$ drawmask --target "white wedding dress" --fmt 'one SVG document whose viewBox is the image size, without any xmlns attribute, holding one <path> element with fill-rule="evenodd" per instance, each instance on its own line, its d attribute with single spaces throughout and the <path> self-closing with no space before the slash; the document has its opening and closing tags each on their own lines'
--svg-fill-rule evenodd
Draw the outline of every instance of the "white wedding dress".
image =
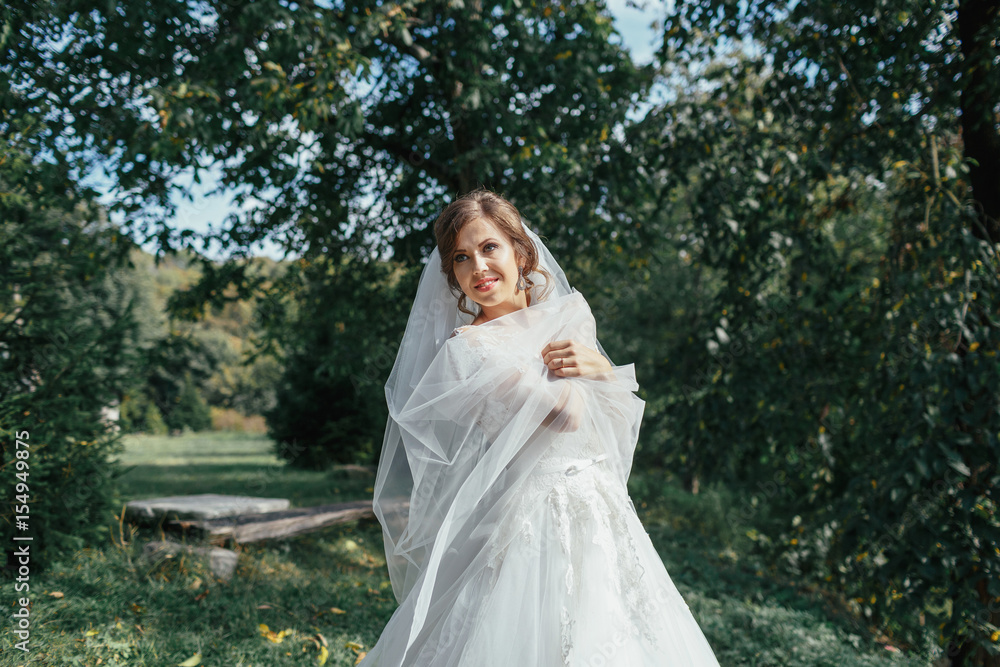
<svg viewBox="0 0 1000 667">
<path fill-rule="evenodd" d="M 615 367 L 616 382 L 552 378 L 540 360 L 539 347 L 547 340 L 572 337 L 587 343 L 593 320 L 582 294 L 574 293 L 541 305 L 557 317 L 545 317 L 533 307 L 480 326 L 456 328 L 436 360 L 442 377 L 455 378 L 453 391 L 440 380 L 422 395 L 420 383 L 407 405 L 419 405 L 407 427 L 407 410 L 397 414 L 405 432 L 446 417 L 460 422 L 471 411 L 475 422 L 460 451 L 475 453 L 462 470 L 492 469 L 490 482 L 515 467 L 520 458 L 495 452 L 510 439 L 522 448 L 523 436 L 510 435 L 531 406 L 572 380 L 580 390 L 589 417 L 580 427 L 550 434 L 513 490 L 488 503 L 489 493 L 463 503 L 460 493 L 470 486 L 489 486 L 478 481 L 449 497 L 448 510 L 475 502 L 484 506 L 467 537 L 446 542 L 439 559 L 417 560 L 419 574 L 397 592 L 402 604 L 362 663 L 362 667 L 522 667 L 670 667 L 719 665 L 712 649 L 672 581 L 638 517 L 625 486 L 643 404 L 630 390 L 636 388 L 632 366 Z M 493 365 L 511 370 L 478 383 L 472 381 Z M 522 402 L 504 387 L 533 387 Z M 445 527 L 462 523 L 450 513 L 437 522 Z M 410 452 L 410 466 L 417 470 L 424 460 Z M 439 456 L 455 467 L 459 456 Z M 415 516 L 418 499 L 415 494 L 408 507 Z M 495 465 L 488 461 L 493 453 L 501 457 Z M 394 545 L 406 541 L 394 535 Z"/>
</svg>

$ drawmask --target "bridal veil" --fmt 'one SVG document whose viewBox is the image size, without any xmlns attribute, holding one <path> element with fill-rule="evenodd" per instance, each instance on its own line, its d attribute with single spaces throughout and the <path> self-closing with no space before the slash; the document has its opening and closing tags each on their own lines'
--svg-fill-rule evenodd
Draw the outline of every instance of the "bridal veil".
<svg viewBox="0 0 1000 667">
<path fill-rule="evenodd" d="M 644 404 L 633 392 L 637 389 L 632 365 L 614 367 L 609 374 L 562 379 L 549 371 L 541 359 L 541 349 L 552 340 L 574 339 L 606 355 L 596 336 L 596 324 L 584 297 L 571 286 L 544 242 L 521 221 L 538 252 L 538 265 L 548 273 L 532 272 L 531 305 L 456 334 L 455 329 L 470 323 L 472 317 L 458 309 L 458 296 L 449 288 L 435 247 L 421 274 L 416 296 L 385 392 L 389 413 L 374 490 L 373 509 L 383 528 L 386 560 L 394 594 L 400 605 L 371 655 L 362 664 L 424 665 L 425 656 L 434 656 L 434 665 L 461 665 L 462 642 L 473 630 L 475 605 L 474 596 L 481 596 L 488 573 L 512 533 L 505 529 L 518 510 L 546 493 L 545 478 L 534 473 L 553 464 L 572 470 L 578 460 L 600 460 L 625 484 L 630 470 Z"/>
</svg>

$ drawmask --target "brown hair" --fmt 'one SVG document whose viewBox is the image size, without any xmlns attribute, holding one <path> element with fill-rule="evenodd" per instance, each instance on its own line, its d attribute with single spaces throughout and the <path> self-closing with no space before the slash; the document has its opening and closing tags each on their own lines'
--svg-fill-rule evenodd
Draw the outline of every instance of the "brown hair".
<svg viewBox="0 0 1000 667">
<path fill-rule="evenodd" d="M 454 275 L 454 258 L 458 234 L 466 224 L 480 218 L 490 221 L 508 237 L 514 248 L 519 265 L 524 264 L 524 278 L 527 285 L 526 292 L 530 292 L 535 285 L 528 275 L 534 271 L 544 276 L 547 285 L 551 285 L 551 276 L 538 265 L 538 254 L 534 244 L 523 228 L 519 212 L 511 203 L 498 194 L 483 188 L 478 188 L 456 199 L 445 208 L 434 223 L 434 231 L 441 260 L 441 271 L 446 274 L 449 286 L 459 299 L 458 309 L 470 315 L 476 316 L 466 305 L 466 297 Z M 544 293 L 531 298 L 533 302 L 544 299 Z"/>
</svg>

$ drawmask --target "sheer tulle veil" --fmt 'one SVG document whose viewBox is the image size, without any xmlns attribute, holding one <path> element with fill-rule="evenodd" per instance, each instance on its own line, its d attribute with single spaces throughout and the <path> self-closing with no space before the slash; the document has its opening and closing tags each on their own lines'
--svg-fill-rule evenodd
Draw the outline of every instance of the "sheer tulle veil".
<svg viewBox="0 0 1000 667">
<path fill-rule="evenodd" d="M 546 367 L 541 352 L 550 342 L 569 340 L 607 355 L 597 339 L 595 319 L 584 296 L 573 288 L 543 241 L 521 220 L 522 227 L 537 251 L 539 265 L 530 274 L 530 305 L 467 328 L 474 315 L 462 312 L 444 273 L 438 249 L 433 250 L 421 274 L 415 299 L 385 391 L 389 414 L 374 489 L 373 508 L 382 527 L 388 571 L 398 606 L 360 667 L 487 667 L 618 664 L 718 667 L 714 654 L 666 571 L 628 496 L 627 485 L 645 404 L 638 395 L 634 365 L 611 366 L 607 371 L 564 377 Z"/>
<path fill-rule="evenodd" d="M 410 509 L 408 502 L 414 487 L 413 473 L 408 462 L 404 434 L 396 420 L 442 346 L 456 328 L 470 323 L 472 317 L 458 309 L 457 295 L 449 288 L 445 274 L 441 270 L 441 258 L 435 246 L 421 273 L 417 291 L 395 362 L 385 387 L 389 413 L 374 491 L 374 511 L 383 527 L 388 568 L 395 596 L 400 602 L 406 596 L 423 566 L 420 557 L 404 540 Z M 532 291 L 532 305 L 566 296 L 577 291 L 568 282 L 564 272 L 544 243 L 522 218 L 522 225 L 538 251 L 538 265 L 548 273 L 549 281 L 539 272 L 528 274 L 537 286 Z M 607 356 L 598 341 L 598 350 Z"/>
<path fill-rule="evenodd" d="M 485 571 L 495 571 L 497 554 L 504 549 L 513 516 L 545 495 L 544 483 L 524 484 L 552 454 L 580 457 L 600 452 L 603 464 L 624 488 L 629 473 L 644 404 L 633 392 L 638 388 L 631 363 L 600 377 L 559 378 L 544 365 L 540 351 L 550 341 L 573 339 L 607 356 L 596 337 L 596 324 L 584 297 L 569 284 L 563 271 L 541 239 L 520 220 L 538 255 L 538 269 L 527 275 L 533 282 L 530 305 L 454 335 L 456 328 L 471 323 L 472 316 L 458 310 L 458 297 L 448 285 L 436 247 L 423 268 L 409 319 L 385 390 L 389 414 L 374 489 L 373 509 L 383 528 L 386 561 L 394 594 L 400 605 L 367 664 L 380 664 L 378 656 L 403 656 L 389 664 L 441 664 L 441 656 L 453 654 L 475 625 L 472 615 Z"/>
</svg>

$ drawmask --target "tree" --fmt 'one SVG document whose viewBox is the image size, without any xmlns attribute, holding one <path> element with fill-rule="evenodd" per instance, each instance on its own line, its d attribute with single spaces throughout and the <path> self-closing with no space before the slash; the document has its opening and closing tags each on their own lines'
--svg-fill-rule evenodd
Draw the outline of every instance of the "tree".
<svg viewBox="0 0 1000 667">
<path fill-rule="evenodd" d="M 221 267 L 204 262 L 201 282 L 173 304 L 175 313 L 188 315 L 282 285 L 292 290 L 310 280 L 334 281 L 333 274 L 307 274 L 302 267 L 347 256 L 364 262 L 388 256 L 413 268 L 430 250 L 432 220 L 450 199 L 483 183 L 509 197 L 561 256 L 574 259 L 601 254 L 600 242 L 618 233 L 618 243 L 639 248 L 643 232 L 630 212 L 636 199 L 631 153 L 614 130 L 651 81 L 653 68 L 637 68 L 614 38 L 613 22 L 602 1 L 401 2 L 210 2 L 187 6 L 120 0 L 99 6 L 74 1 L 22 3 L 7 10 L 13 30 L 0 67 L 18 86 L 38 91 L 19 111 L 50 116 L 51 132 L 38 139 L 38 152 L 59 144 L 85 174 L 100 164 L 115 184 L 113 209 L 136 238 L 154 238 L 162 249 L 195 244 L 194 234 L 177 233 L 167 225 L 180 173 L 197 182 L 213 169 L 219 174 L 219 189 L 234 189 L 238 211 L 217 226 L 204 242 L 219 241 L 233 256 Z M 267 238 L 307 261 L 290 265 L 287 279 L 271 283 L 240 259 Z M 318 395 L 297 398 L 317 402 L 328 397 L 316 384 Z M 353 358 L 337 360 L 337 368 L 352 368 Z M 333 281 L 310 289 L 333 292 Z"/>
<path fill-rule="evenodd" d="M 43 139 L 47 146 L 63 141 L 81 166 L 99 162 L 112 174 L 119 196 L 115 205 L 132 229 L 146 231 L 165 247 L 191 241 L 191 235 L 176 237 L 166 224 L 175 175 L 188 170 L 197 182 L 210 167 L 220 170 L 220 188 L 235 188 L 241 208 L 213 236 L 238 255 L 267 237 L 308 258 L 360 249 L 368 253 L 393 243 L 399 260 L 412 262 L 426 251 L 430 237 L 428 224 L 447 200 L 482 183 L 510 195 L 534 223 L 579 245 L 609 232 L 608 204 L 617 200 L 624 174 L 609 162 L 616 143 L 611 131 L 648 84 L 652 69 L 637 69 L 612 39 L 613 24 L 601 2 L 447 2 L 359 3 L 211 2 L 188 6 L 123 1 L 97 6 L 76 2 L 35 2 L 9 8 L 14 32 L 2 66 L 18 85 L 46 92 L 31 99 L 24 112 L 52 114 L 52 132 Z M 204 278 L 241 283 L 244 270 L 233 264 Z M 75 39 L 65 49 L 61 36 L 69 33 Z"/>
<path fill-rule="evenodd" d="M 154 401 L 149 397 L 147 392 L 137 389 L 125 393 L 121 402 L 120 418 L 119 423 L 121 430 L 125 433 L 142 433 L 158 435 L 164 435 L 168 433 L 167 425 L 163 420 L 162 416 Z"/>
<path fill-rule="evenodd" d="M 783 561 L 856 597 L 858 609 L 887 630 L 915 630 L 919 613 L 937 619 L 952 663 L 996 664 L 1000 623 L 1000 553 L 993 549 L 1000 535 L 996 501 L 1000 371 L 995 350 L 998 338 L 997 206 L 997 47 L 993 39 L 1000 29 L 995 3 L 884 3 L 877 6 L 755 2 L 740 4 L 708 0 L 678 4 L 665 21 L 662 60 L 685 82 L 697 76 L 700 94 L 682 90 L 680 100 L 647 117 L 645 136 L 662 150 L 656 167 L 686 185 L 689 210 L 702 227 L 694 243 L 695 260 L 722 272 L 726 281 L 712 300 L 718 322 L 694 337 L 683 358 L 705 378 L 691 383 L 674 410 L 677 438 L 711 478 L 743 478 L 788 523 L 775 533 Z"/>
<path fill-rule="evenodd" d="M 132 353 L 140 331 L 132 311 L 135 295 L 122 276 L 132 244 L 109 225 L 92 193 L 74 183 L 68 166 L 57 153 L 44 160 L 32 154 L 32 142 L 45 125 L 38 119 L 15 114 L 19 92 L 0 87 L 0 355 L 0 474 L 5 488 L 17 493 L 16 503 L 4 505 L 2 522 L 7 568 L 15 567 L 14 545 L 30 545 L 32 568 L 44 568 L 61 554 L 103 537 L 103 530 L 118 508 L 115 479 L 120 470 L 108 457 L 119 451 L 119 439 L 102 418 L 101 409 L 113 403 L 125 388 L 138 362 Z M 31 542 L 13 542 L 13 535 L 30 536 Z"/>
<path fill-rule="evenodd" d="M 889 148 L 898 159 L 918 160 L 925 134 L 959 128 L 963 136 L 963 154 L 968 160 L 971 195 L 980 213 L 971 226 L 974 236 L 1000 243 L 1000 102 L 1000 71 L 996 68 L 1000 50 L 994 37 L 1000 32 L 1000 5 L 990 0 L 968 2 L 895 0 L 877 6 L 755 1 L 740 8 L 720 0 L 705 0 L 679 5 L 664 23 L 663 61 L 691 62 L 741 42 L 764 51 L 753 67 L 763 66 L 775 73 L 764 96 L 773 104 L 794 107 L 798 127 L 832 150 L 831 157 L 872 165 L 880 164 Z"/>
<path fill-rule="evenodd" d="M 208 404 L 202 396 L 190 372 L 184 374 L 184 380 L 180 391 L 175 400 L 166 420 L 168 427 L 176 431 L 181 431 L 187 428 L 196 431 L 203 431 L 211 429 L 212 424 L 211 415 Z"/>
<path fill-rule="evenodd" d="M 384 387 L 395 358 L 399 334 L 405 325 L 413 295 L 414 278 L 419 275 L 420 267 L 407 267 L 399 262 L 364 261 L 346 258 L 339 261 L 320 260 L 303 268 L 311 278 L 295 298 L 293 307 L 281 317 L 284 329 L 280 336 L 284 373 L 278 385 L 276 407 L 266 414 L 271 437 L 276 440 L 278 453 L 296 466 L 321 469 L 333 463 L 374 463 L 381 448 L 387 416 Z"/>
</svg>

